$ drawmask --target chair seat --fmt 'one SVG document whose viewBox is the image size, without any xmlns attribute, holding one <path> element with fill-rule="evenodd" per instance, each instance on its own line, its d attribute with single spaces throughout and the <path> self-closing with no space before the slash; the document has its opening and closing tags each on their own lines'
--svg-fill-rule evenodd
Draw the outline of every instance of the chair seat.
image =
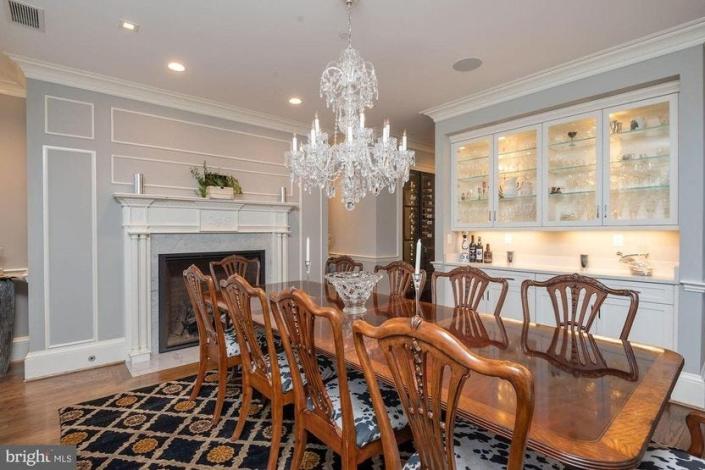
<svg viewBox="0 0 705 470">
<path fill-rule="evenodd" d="M 224 332 L 226 347 L 226 353 L 228 357 L 240 355 L 240 346 L 237 340 L 237 336 L 235 331 L 232 327 L 225 330 Z M 257 326 L 255 329 L 257 340 L 261 347 L 266 351 L 266 336 L 262 327 Z M 276 349 L 281 349 L 281 344 L 279 339 L 276 335 L 274 339 Z"/>
<path fill-rule="evenodd" d="M 285 394 L 293 389 L 293 383 L 291 371 L 285 351 L 281 350 L 277 355 L 281 379 L 282 390 Z M 318 363 L 322 378 L 325 383 L 335 377 L 335 369 L 331 360 L 327 357 L 322 355 L 318 355 Z M 300 368 L 302 377 L 305 384 L 305 376 L 302 368 Z"/>
<path fill-rule="evenodd" d="M 380 438 L 381 434 L 377 423 L 371 397 L 363 374 L 355 370 L 348 369 L 347 374 L 353 412 L 357 446 L 362 447 Z M 399 398 L 395 389 L 385 384 L 380 382 L 380 392 L 385 403 L 393 430 L 402 430 L 408 423 Z M 337 375 L 325 383 L 335 413 L 333 419 L 337 426 L 341 428 L 343 424 L 342 409 L 338 379 Z M 308 404 L 309 409 L 314 408 L 310 400 Z"/>
<path fill-rule="evenodd" d="M 506 468 L 508 461 L 510 441 L 501 436 L 492 433 L 462 420 L 457 420 L 455 428 L 454 451 L 456 462 L 456 468 L 460 470 L 471 469 Z M 652 443 L 646 452 L 638 468 L 642 470 L 705 470 L 705 460 L 692 456 L 686 452 L 678 449 L 662 447 Z M 525 455 L 524 468 L 538 470 L 565 470 L 569 468 L 555 460 L 527 449 Z M 404 470 L 416 470 L 421 468 L 419 456 L 416 452 L 409 459 L 404 466 Z"/>
</svg>

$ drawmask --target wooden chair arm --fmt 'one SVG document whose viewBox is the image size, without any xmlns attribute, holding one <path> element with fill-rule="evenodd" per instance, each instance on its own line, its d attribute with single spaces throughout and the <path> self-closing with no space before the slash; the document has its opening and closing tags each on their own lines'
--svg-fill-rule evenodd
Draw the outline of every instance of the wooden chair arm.
<svg viewBox="0 0 705 470">
<path fill-rule="evenodd" d="M 703 436 L 701 425 L 705 423 L 705 412 L 690 412 L 686 417 L 686 422 L 691 438 L 691 443 L 687 452 L 699 458 L 703 457 L 703 450 L 704 445 Z"/>
</svg>

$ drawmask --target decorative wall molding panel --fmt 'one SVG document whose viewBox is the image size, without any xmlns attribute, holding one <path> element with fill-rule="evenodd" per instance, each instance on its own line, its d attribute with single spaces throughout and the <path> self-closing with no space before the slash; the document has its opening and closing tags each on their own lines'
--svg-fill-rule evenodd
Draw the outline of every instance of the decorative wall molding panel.
<svg viewBox="0 0 705 470">
<path fill-rule="evenodd" d="M 39 80 L 140 101 L 148 103 L 230 120 L 280 131 L 307 133 L 307 126 L 303 123 L 260 112 L 197 97 L 174 92 L 133 82 L 18 55 L 10 54 L 10 58 L 18 64 L 27 78 Z"/>
<path fill-rule="evenodd" d="M 463 114 L 562 85 L 585 78 L 705 43 L 705 20 L 700 19 L 589 55 L 528 76 L 499 85 L 422 111 L 437 123 Z"/>
<path fill-rule="evenodd" d="M 152 351 L 151 328 L 151 270 L 150 237 L 153 234 L 246 233 L 270 234 L 276 238 L 276 249 L 271 255 L 276 257 L 274 279 L 285 280 L 288 269 L 288 237 L 290 232 L 288 213 L 299 206 L 294 203 L 281 203 L 238 200 L 212 200 L 193 197 L 142 195 L 115 193 L 114 198 L 122 205 L 124 264 L 124 313 L 126 320 L 127 359 L 132 364 L 150 360 Z"/>
<path fill-rule="evenodd" d="M 701 409 L 705 408 L 705 381 L 702 375 L 692 373 L 683 372 L 682 371 L 672 393 L 672 400 L 678 402 L 685 404 L 692 407 L 696 407 Z"/>
<path fill-rule="evenodd" d="M 42 162 L 43 203 L 42 208 L 43 245 L 45 348 L 50 349 L 97 341 L 98 336 L 98 301 L 96 169 L 96 152 L 87 150 L 43 145 Z M 52 328 L 52 314 L 54 310 L 58 312 L 73 312 L 69 319 L 62 317 L 56 328 Z M 66 256 L 67 253 L 81 253 L 81 256 Z M 68 271 L 72 276 L 62 275 Z M 88 290 L 90 295 L 82 295 Z"/>
<path fill-rule="evenodd" d="M 13 343 L 11 353 L 10 362 L 19 362 L 24 360 L 29 350 L 29 336 L 22 336 L 13 338 Z"/>
<path fill-rule="evenodd" d="M 67 137 L 93 140 L 95 124 L 93 103 L 49 95 L 44 95 L 44 130 L 45 134 Z"/>
</svg>

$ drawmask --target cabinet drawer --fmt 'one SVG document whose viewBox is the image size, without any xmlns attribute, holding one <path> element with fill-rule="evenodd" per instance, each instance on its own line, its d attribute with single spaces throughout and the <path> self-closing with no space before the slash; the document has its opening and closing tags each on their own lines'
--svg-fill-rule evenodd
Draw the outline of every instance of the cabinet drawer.
<svg viewBox="0 0 705 470">
<path fill-rule="evenodd" d="M 637 291 L 639 295 L 640 303 L 646 302 L 673 305 L 675 301 L 675 289 L 673 285 L 669 284 L 664 284 L 644 282 L 625 281 L 608 279 L 597 279 L 607 286 L 614 289 L 627 289 Z"/>
</svg>

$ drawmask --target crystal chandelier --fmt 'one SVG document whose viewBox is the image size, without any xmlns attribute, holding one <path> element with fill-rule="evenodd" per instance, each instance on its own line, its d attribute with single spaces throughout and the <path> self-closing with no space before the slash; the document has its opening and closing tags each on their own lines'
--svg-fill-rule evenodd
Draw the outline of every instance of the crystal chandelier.
<svg viewBox="0 0 705 470">
<path fill-rule="evenodd" d="M 322 74 L 320 84 L 320 97 L 325 97 L 326 105 L 335 115 L 332 145 L 327 133 L 321 131 L 318 115 L 315 116 L 307 143 L 298 143 L 296 133 L 292 139 L 291 150 L 285 154 L 292 181 L 296 181 L 309 193 L 313 187 L 320 187 L 329 198 L 335 197 L 335 184 L 340 178 L 342 189 L 342 200 L 348 210 L 352 210 L 358 202 L 370 192 L 377 195 L 386 187 L 391 194 L 397 186 L 408 180 L 410 167 L 415 163 L 415 152 L 407 149 L 407 139 L 405 130 L 400 141 L 390 135 L 390 121 L 386 120 L 381 134 L 375 138 L 375 131 L 365 127 L 365 109 L 373 107 L 378 97 L 377 80 L 373 64 L 364 61 L 358 51 L 352 47 L 351 9 L 353 0 L 345 0 L 348 17 L 348 43 L 337 61 L 329 63 Z M 338 132 L 346 137 L 340 144 L 337 140 Z"/>
</svg>

